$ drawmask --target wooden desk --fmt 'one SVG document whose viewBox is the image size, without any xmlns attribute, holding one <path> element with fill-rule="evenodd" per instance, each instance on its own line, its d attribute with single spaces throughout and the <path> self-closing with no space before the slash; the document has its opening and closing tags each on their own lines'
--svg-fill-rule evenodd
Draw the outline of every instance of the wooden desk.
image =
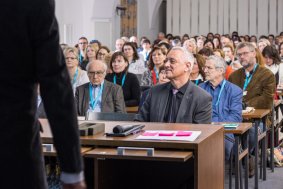
<svg viewBox="0 0 283 189">
<path fill-rule="evenodd" d="M 260 168 L 261 174 L 263 170 L 263 180 L 266 180 L 266 134 L 267 128 L 266 130 L 266 125 L 265 120 L 266 122 L 266 117 L 270 112 L 272 110 L 266 109 L 257 109 L 252 112 L 242 114 L 243 119 L 250 119 L 254 120 L 255 126 L 255 131 L 256 129 L 255 136 L 255 141 L 259 141 L 262 140 L 261 148 L 263 153 L 261 153 L 262 157 L 261 158 L 262 168 L 261 170 Z M 258 189 L 258 164 L 257 166 L 258 158 L 258 142 L 256 142 L 255 147 L 255 189 Z M 258 127 L 261 121 L 263 122 L 263 130 L 261 134 L 259 136 L 258 133 Z"/>
<path fill-rule="evenodd" d="M 120 146 L 131 147 L 149 147 L 157 149 L 155 150 L 178 151 L 190 151 L 193 155 L 192 159 L 194 167 L 193 170 L 194 177 L 193 184 L 195 189 L 202 189 L 206 188 L 215 189 L 224 189 L 224 128 L 221 126 L 214 126 L 201 124 L 197 125 L 191 124 L 177 124 L 155 123 L 144 123 L 146 127 L 143 129 L 148 130 L 183 130 L 202 131 L 201 135 L 193 142 L 179 141 L 171 141 L 135 140 L 138 134 L 125 137 L 106 137 L 103 133 L 92 136 L 81 137 L 81 144 L 89 145 L 101 148 L 115 148 Z M 43 126 L 44 133 L 41 134 L 43 143 L 48 143 L 52 142 L 52 136 L 46 120 L 40 120 Z M 129 125 L 129 122 L 103 122 L 106 126 L 105 130 L 108 132 L 112 130 L 115 125 L 124 123 Z M 104 169 L 97 168 L 95 172 L 95 179 L 99 173 L 97 169 L 103 171 Z M 112 167 L 102 163 L 101 165 L 108 168 Z M 97 189 L 104 186 L 96 185 Z M 145 178 L 137 178 L 140 180 L 145 180 Z M 94 180 L 97 185 L 99 180 Z M 174 175 L 174 172 L 170 173 Z M 135 189 L 138 185 L 134 187 Z"/>
<path fill-rule="evenodd" d="M 46 148 L 43 148 L 43 155 L 46 156 L 54 156 L 54 158 L 57 154 L 55 149 L 54 148 L 50 151 L 47 151 Z M 81 150 L 81 154 L 84 155 L 89 151 L 93 149 L 92 148 L 84 147 L 82 147 Z"/>
<path fill-rule="evenodd" d="M 137 106 L 133 106 L 135 107 L 126 107 L 126 112 L 129 113 L 138 113 L 138 108 L 140 107 Z"/>
<path fill-rule="evenodd" d="M 225 129 L 225 133 L 230 133 L 234 134 L 235 140 L 235 145 L 237 146 L 235 154 L 235 188 L 238 189 L 239 187 L 240 182 L 239 181 L 239 172 L 241 171 L 240 166 L 241 161 L 244 157 L 245 165 L 246 165 L 245 174 L 245 188 L 248 189 L 248 153 L 249 155 L 248 146 L 248 136 L 249 130 L 252 126 L 252 123 L 239 123 L 239 125 L 237 128 L 233 129 Z M 247 147 L 240 152 L 240 142 L 241 138 L 243 143 L 242 147 Z M 229 175 L 229 188 L 233 188 L 231 186 L 231 172 Z"/>
</svg>

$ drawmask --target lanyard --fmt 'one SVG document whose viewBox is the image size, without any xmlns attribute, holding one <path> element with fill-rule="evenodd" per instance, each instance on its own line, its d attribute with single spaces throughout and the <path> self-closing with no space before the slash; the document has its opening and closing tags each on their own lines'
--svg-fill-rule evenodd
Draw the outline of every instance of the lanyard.
<svg viewBox="0 0 283 189">
<path fill-rule="evenodd" d="M 195 79 L 195 83 L 198 87 L 199 80 L 200 79 L 196 80 Z"/>
<path fill-rule="evenodd" d="M 93 95 L 93 91 L 94 89 L 91 83 L 89 85 L 89 91 L 90 101 L 89 103 L 92 110 L 94 110 L 98 102 L 98 101 L 102 94 L 104 83 L 102 83 L 98 94 L 96 98 L 94 99 Z"/>
<path fill-rule="evenodd" d="M 154 71 L 157 79 L 159 80 L 159 77 L 158 72 L 156 68 L 156 66 L 154 66 Z"/>
<path fill-rule="evenodd" d="M 76 82 L 78 74 L 78 67 L 77 67 L 74 77 L 72 81 L 72 85 L 74 85 Z"/>
<path fill-rule="evenodd" d="M 216 107 L 219 103 L 221 95 L 222 92 L 226 83 L 226 80 L 224 80 L 219 93 L 216 104 L 215 103 Z"/>
<path fill-rule="evenodd" d="M 127 74 L 123 74 L 123 76 L 121 86 L 123 87 L 125 81 L 126 75 Z M 116 73 L 113 78 L 113 83 L 116 84 Z"/>
<path fill-rule="evenodd" d="M 255 64 L 255 66 L 252 72 L 253 73 L 248 76 L 246 73 L 246 77 L 243 89 L 243 91 L 245 91 L 250 82 L 252 78 L 253 74 L 255 71 L 257 67 L 257 64 Z"/>
</svg>

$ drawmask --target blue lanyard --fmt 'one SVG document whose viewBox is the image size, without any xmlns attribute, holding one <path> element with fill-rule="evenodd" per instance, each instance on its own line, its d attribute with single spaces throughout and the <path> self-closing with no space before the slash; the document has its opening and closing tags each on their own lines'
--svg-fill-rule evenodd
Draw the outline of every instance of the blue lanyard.
<svg viewBox="0 0 283 189">
<path fill-rule="evenodd" d="M 126 75 L 127 74 L 123 74 L 123 76 L 121 86 L 123 87 L 125 81 Z M 116 84 L 116 73 L 113 78 L 113 83 Z"/>
<path fill-rule="evenodd" d="M 93 95 L 93 91 L 94 89 L 91 83 L 89 85 L 89 91 L 90 101 L 89 103 L 92 110 L 94 110 L 98 102 L 98 101 L 102 94 L 104 83 L 102 83 L 98 94 L 96 98 L 94 99 Z"/>
<path fill-rule="evenodd" d="M 156 77 L 159 81 L 159 77 L 158 72 L 156 68 L 156 66 L 154 66 L 154 71 L 156 75 Z"/>
<path fill-rule="evenodd" d="M 196 80 L 195 79 L 195 83 L 198 87 L 199 80 L 200 79 Z"/>
<path fill-rule="evenodd" d="M 77 67 L 74 77 L 72 81 L 72 85 L 74 85 L 76 82 L 78 74 L 78 67 Z"/>
<path fill-rule="evenodd" d="M 246 75 L 245 83 L 244 84 L 243 91 L 245 91 L 250 82 L 252 78 L 253 74 L 255 71 L 257 67 L 257 64 L 255 64 L 255 66 L 253 70 L 252 74 L 251 74 L 248 76 Z"/>
<path fill-rule="evenodd" d="M 222 92 L 226 83 L 226 80 L 224 80 L 219 93 L 217 101 L 215 105 L 217 106 L 219 103 L 221 95 Z"/>
</svg>

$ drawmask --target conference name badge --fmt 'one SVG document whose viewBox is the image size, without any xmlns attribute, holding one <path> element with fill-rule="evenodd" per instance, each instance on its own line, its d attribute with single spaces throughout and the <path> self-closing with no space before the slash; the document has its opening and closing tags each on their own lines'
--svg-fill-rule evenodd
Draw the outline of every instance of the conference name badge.
<svg viewBox="0 0 283 189">
<path fill-rule="evenodd" d="M 243 91 L 243 96 L 246 96 L 247 95 L 247 91 Z"/>
</svg>

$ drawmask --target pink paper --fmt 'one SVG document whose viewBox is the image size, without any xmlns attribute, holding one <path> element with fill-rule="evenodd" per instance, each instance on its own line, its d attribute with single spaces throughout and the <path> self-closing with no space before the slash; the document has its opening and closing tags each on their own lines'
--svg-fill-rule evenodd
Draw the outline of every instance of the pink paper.
<svg viewBox="0 0 283 189">
<path fill-rule="evenodd" d="M 157 132 L 146 132 L 141 135 L 143 136 L 154 136 L 158 134 Z"/>
<path fill-rule="evenodd" d="M 174 132 L 170 132 L 172 133 L 159 133 L 159 136 L 174 136 Z"/>
<path fill-rule="evenodd" d="M 192 132 L 180 131 L 179 130 L 176 134 L 176 136 L 191 136 Z"/>
</svg>

